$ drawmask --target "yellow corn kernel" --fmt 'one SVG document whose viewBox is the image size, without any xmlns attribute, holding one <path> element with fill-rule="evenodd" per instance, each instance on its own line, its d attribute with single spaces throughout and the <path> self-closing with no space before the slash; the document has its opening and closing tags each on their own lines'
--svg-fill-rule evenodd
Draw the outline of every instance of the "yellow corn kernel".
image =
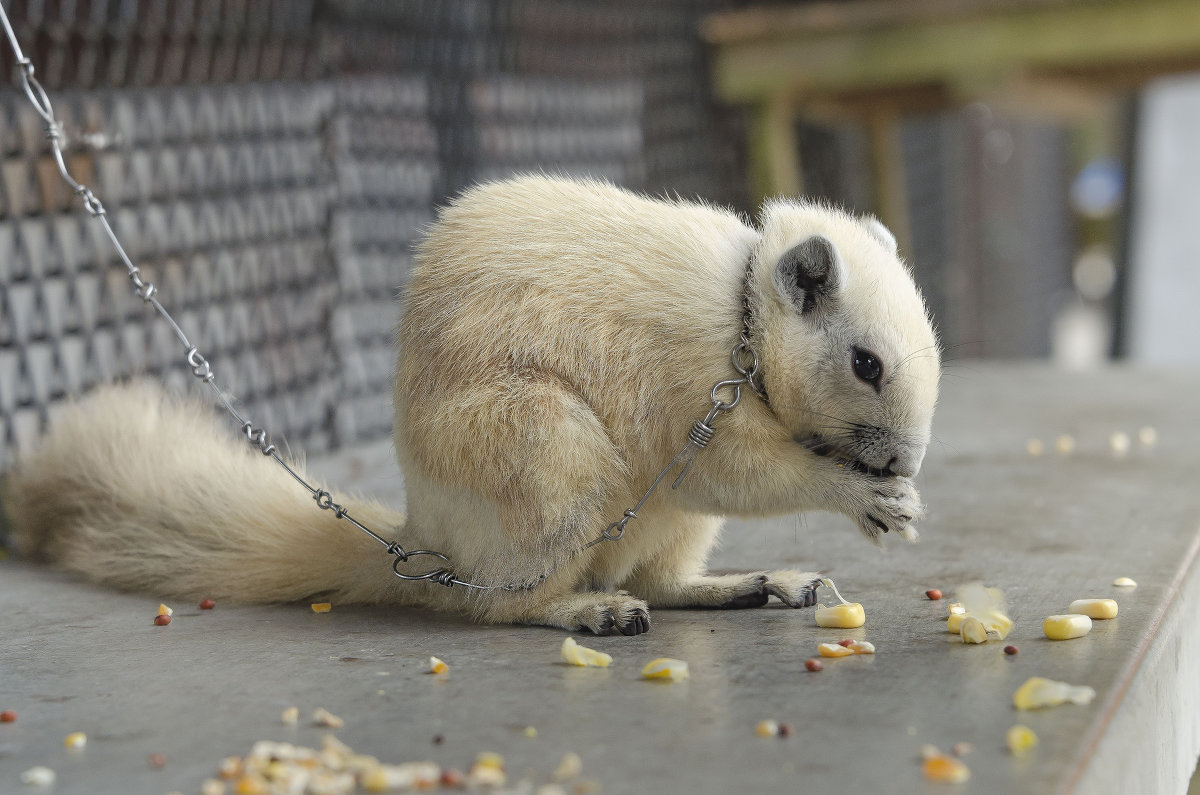
<svg viewBox="0 0 1200 795">
<path fill-rule="evenodd" d="M 1085 615 L 1069 614 L 1053 615 L 1046 618 L 1043 623 L 1043 630 L 1046 637 L 1055 640 L 1061 640 L 1077 638 L 1086 635 L 1092 627 L 1092 619 Z"/>
<path fill-rule="evenodd" d="M 1073 601 L 1069 607 L 1069 613 L 1085 615 L 1092 619 L 1111 619 L 1116 617 L 1118 613 L 1118 604 L 1112 599 L 1097 598 L 1099 599 L 1082 599 Z"/>
<path fill-rule="evenodd" d="M 591 649 L 578 644 L 573 638 L 568 636 L 563 642 L 561 649 L 561 658 L 567 663 L 578 666 L 608 667 L 612 661 L 612 657 L 608 654 Z"/>
<path fill-rule="evenodd" d="M 523 731 L 523 733 L 526 738 L 533 739 L 537 738 L 538 734 L 538 730 L 533 726 L 527 726 Z"/>
<path fill-rule="evenodd" d="M 1035 438 L 1031 438 L 1026 443 L 1026 449 L 1028 454 L 1032 457 L 1039 457 L 1044 453 L 1045 447 L 1043 442 L 1039 439 Z"/>
<path fill-rule="evenodd" d="M 267 790 L 262 780 L 256 777 L 244 776 L 237 781 L 234 790 L 235 795 L 264 795 Z"/>
<path fill-rule="evenodd" d="M 855 628 L 863 626 L 865 622 L 865 612 L 861 603 L 846 603 L 828 607 L 818 604 L 815 613 L 815 619 L 818 626 L 830 628 Z"/>
<path fill-rule="evenodd" d="M 963 615 L 967 613 L 966 607 L 960 602 L 948 603 L 948 615 Z"/>
<path fill-rule="evenodd" d="M 1038 736 L 1027 726 L 1018 724 L 1011 727 L 1006 734 L 1006 743 L 1011 753 L 1018 756 L 1022 755 L 1038 744 Z"/>
<path fill-rule="evenodd" d="M 964 613 L 952 613 L 947 620 L 947 628 L 949 632 L 956 634 L 960 634 L 962 624 L 968 616 Z"/>
<path fill-rule="evenodd" d="M 173 616 L 173 609 L 166 605 L 160 603 L 157 610 L 157 614 L 160 615 Z"/>
<path fill-rule="evenodd" d="M 931 781 L 950 783 L 961 783 L 967 781 L 970 777 L 970 770 L 962 761 L 956 758 L 939 754 L 925 760 L 922 767 L 924 776 Z"/>
<path fill-rule="evenodd" d="M 1075 450 L 1076 444 L 1074 437 L 1064 434 L 1057 437 L 1055 441 L 1055 448 L 1058 453 L 1062 455 L 1069 455 Z"/>
<path fill-rule="evenodd" d="M 1095 696 L 1095 689 L 1085 686 L 1073 686 L 1067 683 L 1047 679 L 1040 677 L 1030 677 L 1014 693 L 1013 701 L 1016 709 L 1027 710 L 1060 705 L 1068 701 L 1078 705 L 1087 705 Z"/>
<path fill-rule="evenodd" d="M 344 720 L 323 708 L 319 707 L 313 712 L 312 719 L 313 724 L 320 726 L 331 728 L 340 728 L 344 727 Z"/>
<path fill-rule="evenodd" d="M 64 746 L 68 749 L 76 750 L 84 748 L 87 742 L 86 734 L 82 732 L 74 732 L 67 735 L 64 739 Z"/>
<path fill-rule="evenodd" d="M 437 657 L 431 656 L 430 659 L 430 665 L 429 672 L 433 674 L 442 674 L 449 671 L 449 665 Z"/>
<path fill-rule="evenodd" d="M 960 628 L 960 635 L 963 642 L 970 644 L 978 644 L 986 642 L 988 638 L 987 628 L 982 621 L 974 616 L 968 615 L 963 618 Z"/>
<path fill-rule="evenodd" d="M 854 641 L 847 647 L 855 654 L 875 654 L 875 647 L 870 641 Z"/>
<path fill-rule="evenodd" d="M 755 728 L 756 735 L 762 737 L 774 737 L 778 735 L 779 731 L 779 724 L 773 720 L 763 720 L 758 723 Z"/>
<path fill-rule="evenodd" d="M 312 603 L 311 606 L 312 611 L 316 613 L 326 613 L 330 611 L 332 607 L 331 603 L 327 602 L 320 603 Z"/>
<path fill-rule="evenodd" d="M 1118 577 L 1113 582 L 1114 586 L 1118 587 L 1137 588 L 1137 582 L 1128 577 Z"/>
<path fill-rule="evenodd" d="M 668 658 L 656 658 L 643 667 L 641 674 L 644 679 L 662 679 L 672 681 L 680 681 L 689 678 L 688 664 L 684 661 Z"/>
<path fill-rule="evenodd" d="M 296 726 L 299 718 L 299 711 L 297 707 L 293 706 L 284 710 L 281 715 L 281 721 L 284 726 Z"/>
<path fill-rule="evenodd" d="M 818 652 L 821 657 L 841 657 L 853 655 L 855 653 L 851 648 L 835 643 L 821 643 L 818 647 Z"/>
<path fill-rule="evenodd" d="M 996 634 L 1001 641 L 1010 633 L 1014 623 L 1007 615 L 998 610 L 987 611 L 982 620 L 989 634 Z"/>
<path fill-rule="evenodd" d="M 478 754 L 474 764 L 477 766 L 483 766 L 497 768 L 503 770 L 505 766 L 504 758 L 499 753 L 493 752 L 482 752 Z"/>
</svg>

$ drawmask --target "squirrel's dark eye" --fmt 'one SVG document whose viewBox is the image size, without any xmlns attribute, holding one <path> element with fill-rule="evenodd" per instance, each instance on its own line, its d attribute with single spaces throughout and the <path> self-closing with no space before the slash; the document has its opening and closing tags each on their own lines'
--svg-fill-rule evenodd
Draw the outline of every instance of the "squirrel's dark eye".
<svg viewBox="0 0 1200 795">
<path fill-rule="evenodd" d="M 856 376 L 862 380 L 878 388 L 878 384 L 882 371 L 881 364 L 875 355 L 855 347 L 852 351 L 853 368 Z"/>
</svg>

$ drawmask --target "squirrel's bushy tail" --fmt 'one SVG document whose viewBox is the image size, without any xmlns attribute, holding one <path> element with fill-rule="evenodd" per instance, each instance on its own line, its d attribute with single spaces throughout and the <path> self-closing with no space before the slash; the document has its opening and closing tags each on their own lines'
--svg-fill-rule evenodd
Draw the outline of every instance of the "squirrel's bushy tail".
<svg viewBox="0 0 1200 795">
<path fill-rule="evenodd" d="M 311 496 L 276 463 L 233 435 L 231 425 L 197 399 L 179 399 L 146 382 L 102 388 L 58 413 L 37 449 L 4 478 L 4 507 L 18 552 L 97 583 L 166 596 L 248 602 L 294 601 L 321 594 L 341 602 L 418 601 L 421 589 L 398 589 L 382 545 L 348 523 L 314 506 Z M 386 537 L 400 529 L 404 516 L 369 500 L 347 501 L 335 494 L 333 500 L 346 506 L 357 519 Z"/>
</svg>

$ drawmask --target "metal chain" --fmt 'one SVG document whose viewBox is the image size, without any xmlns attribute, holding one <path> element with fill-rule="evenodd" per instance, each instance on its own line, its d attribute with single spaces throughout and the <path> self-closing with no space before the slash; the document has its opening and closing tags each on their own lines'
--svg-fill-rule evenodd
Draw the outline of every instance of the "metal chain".
<svg viewBox="0 0 1200 795">
<path fill-rule="evenodd" d="M 264 428 L 258 427 L 240 413 L 217 381 L 211 365 L 158 299 L 156 285 L 143 279 L 140 271 L 127 254 L 108 219 L 105 207 L 91 189 L 75 180 L 66 166 L 63 149 L 66 144 L 63 126 L 56 118 L 49 96 L 35 76 L 32 61 L 24 55 L 2 4 L 0 4 L 0 23 L 15 55 L 23 90 L 46 126 L 46 134 L 61 178 L 82 201 L 84 210 L 99 221 L 125 268 L 137 296 L 152 307 L 170 327 L 185 351 L 184 358 L 192 374 L 207 385 L 250 443 L 265 456 L 269 456 L 312 496 L 318 508 L 331 511 L 336 518 L 345 520 L 377 541 L 393 556 L 392 569 L 396 576 L 405 581 L 428 581 L 451 587 L 457 585 L 471 589 L 516 591 L 532 589 L 545 580 L 550 572 L 542 574 L 533 583 L 513 583 L 502 585 L 479 585 L 458 578 L 450 568 L 440 567 L 421 574 L 401 573 L 399 565 L 419 556 L 435 557 L 449 565 L 447 556 L 432 550 L 405 550 L 398 541 L 389 541 L 353 517 L 345 507 L 334 501 L 329 491 L 312 486 L 281 455 Z M 714 433 L 712 423 L 719 414 L 732 410 L 740 402 L 742 385 L 748 385 L 761 397 L 766 398 L 755 380 L 759 370 L 759 358 L 749 342 L 748 312 L 740 340 L 731 353 L 732 365 L 741 378 L 719 381 L 710 392 L 712 407 L 704 419 L 696 421 L 689 432 L 687 445 L 658 476 L 634 508 L 625 511 L 621 519 L 609 525 L 600 536 L 576 550 L 573 557 L 603 542 L 619 540 L 624 534 L 627 524 L 634 519 L 666 476 L 678 465 L 684 466 L 671 487 L 676 489 L 688 472 L 697 452 L 708 444 Z M 724 389 L 732 389 L 732 400 L 722 401 L 717 393 Z"/>
</svg>

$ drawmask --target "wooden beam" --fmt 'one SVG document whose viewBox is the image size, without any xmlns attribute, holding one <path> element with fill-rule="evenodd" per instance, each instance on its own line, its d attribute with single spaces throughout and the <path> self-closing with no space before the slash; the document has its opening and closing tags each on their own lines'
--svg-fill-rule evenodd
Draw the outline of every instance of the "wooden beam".
<svg viewBox="0 0 1200 795">
<path fill-rule="evenodd" d="M 758 201 L 771 196 L 782 195 L 800 195 L 803 191 L 803 181 L 800 162 L 799 143 L 796 133 L 797 112 L 789 98 L 779 96 L 756 107 L 752 115 L 749 148 L 751 194 Z"/>
</svg>

